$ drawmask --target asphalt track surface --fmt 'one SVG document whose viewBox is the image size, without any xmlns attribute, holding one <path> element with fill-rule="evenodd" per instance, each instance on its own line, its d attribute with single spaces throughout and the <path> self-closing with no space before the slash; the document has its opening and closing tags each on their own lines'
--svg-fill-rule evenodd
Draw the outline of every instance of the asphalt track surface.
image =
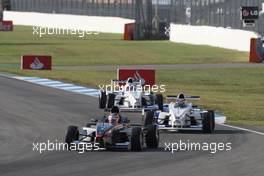
<svg viewBox="0 0 264 176">
<path fill-rule="evenodd" d="M 89 121 L 90 118 L 103 115 L 102 111 L 98 110 L 97 105 L 97 99 L 92 97 L 75 94 L 68 92 L 40 86 L 4 77 L 0 77 L 0 174 L 2 176 L 21 176 L 26 175 L 35 176 L 81 176 L 85 175 L 94 176 L 125 176 L 138 176 L 142 175 L 147 176 L 174 176 L 178 175 L 185 176 L 189 176 L 193 175 L 198 176 L 263 176 L 264 156 L 264 136 L 221 126 L 216 126 L 216 130 L 215 134 L 203 134 L 199 132 L 193 133 L 190 132 L 161 134 L 160 149 L 150 150 L 145 150 L 142 152 L 108 152 L 104 151 L 96 152 L 85 152 L 83 155 L 73 151 L 48 151 L 40 154 L 36 151 L 32 151 L 32 142 L 45 142 L 48 140 L 56 140 L 63 141 L 67 126 L 71 124 L 82 125 Z M 164 142 L 178 142 L 179 140 L 195 142 L 217 142 L 232 143 L 232 150 L 228 152 L 218 152 L 212 155 L 208 152 L 196 151 L 178 151 L 173 154 L 164 150 Z M 133 122 L 140 122 L 139 114 L 127 114 Z"/>
</svg>

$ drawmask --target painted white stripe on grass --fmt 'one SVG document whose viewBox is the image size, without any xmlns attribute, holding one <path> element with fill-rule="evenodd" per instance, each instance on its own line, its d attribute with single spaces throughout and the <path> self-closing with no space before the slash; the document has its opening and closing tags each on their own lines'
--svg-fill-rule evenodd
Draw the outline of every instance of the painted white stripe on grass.
<svg viewBox="0 0 264 176">
<path fill-rule="evenodd" d="M 257 134 L 262 135 L 264 136 L 264 133 L 262 132 L 257 131 L 244 128 L 230 125 L 224 124 L 218 124 L 220 125 L 231 128 L 240 130 L 253 133 Z"/>
</svg>

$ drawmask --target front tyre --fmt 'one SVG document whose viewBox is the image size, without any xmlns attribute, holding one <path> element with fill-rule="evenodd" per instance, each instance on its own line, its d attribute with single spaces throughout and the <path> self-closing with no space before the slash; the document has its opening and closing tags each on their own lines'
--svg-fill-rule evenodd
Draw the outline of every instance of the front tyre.
<svg viewBox="0 0 264 176">
<path fill-rule="evenodd" d="M 144 126 L 146 127 L 150 125 L 153 125 L 155 122 L 154 115 L 154 111 L 147 111 L 146 116 L 144 122 Z"/>
<path fill-rule="evenodd" d="M 163 111 L 163 95 L 161 94 L 156 94 L 156 101 L 155 102 L 158 106 L 159 110 Z"/>
<path fill-rule="evenodd" d="M 143 136 L 142 129 L 139 127 L 134 127 L 133 129 L 132 127 L 131 142 L 131 151 L 142 151 L 143 149 Z"/>
<path fill-rule="evenodd" d="M 203 125 L 202 129 L 204 133 L 212 133 L 214 132 L 215 124 L 214 111 L 209 111 L 201 114 L 202 116 L 202 125 Z"/>
<path fill-rule="evenodd" d="M 105 91 L 100 91 L 99 100 L 99 108 L 101 109 L 105 109 L 106 106 L 107 96 Z"/>
<path fill-rule="evenodd" d="M 212 128 L 214 132 L 215 129 L 215 114 L 214 110 L 208 110 L 209 113 L 212 119 Z"/>
<path fill-rule="evenodd" d="M 156 125 L 152 125 L 152 126 L 147 127 L 147 130 L 145 138 L 146 142 L 147 149 L 148 148 L 158 148 L 159 142 L 159 133 L 158 129 Z"/>
<path fill-rule="evenodd" d="M 107 99 L 107 109 L 111 109 L 114 105 L 115 101 L 115 94 L 113 93 L 109 93 Z"/>
<path fill-rule="evenodd" d="M 66 136 L 65 139 L 65 143 L 67 143 L 70 148 L 71 143 L 74 141 L 78 141 L 79 139 L 79 130 L 77 126 L 69 126 L 67 130 Z"/>
</svg>

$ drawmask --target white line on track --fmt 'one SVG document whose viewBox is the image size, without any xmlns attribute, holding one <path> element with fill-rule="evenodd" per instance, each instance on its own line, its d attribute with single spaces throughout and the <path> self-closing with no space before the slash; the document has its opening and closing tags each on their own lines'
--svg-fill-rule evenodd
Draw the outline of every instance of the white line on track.
<svg viewBox="0 0 264 176">
<path fill-rule="evenodd" d="M 248 132 L 253 133 L 260 135 L 263 135 L 264 137 L 264 133 L 262 132 L 257 131 L 248 129 L 246 128 L 239 127 L 225 124 L 217 124 L 220 125 L 231 128 L 240 130 Z"/>
</svg>

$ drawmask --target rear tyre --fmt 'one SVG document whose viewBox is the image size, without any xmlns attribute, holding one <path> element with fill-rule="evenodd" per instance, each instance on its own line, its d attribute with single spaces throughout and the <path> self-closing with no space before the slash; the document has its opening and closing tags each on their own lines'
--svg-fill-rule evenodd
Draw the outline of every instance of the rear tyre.
<svg viewBox="0 0 264 176">
<path fill-rule="evenodd" d="M 131 151 L 142 151 L 143 149 L 143 136 L 142 129 L 139 127 L 134 127 L 133 129 L 132 127 L 131 142 Z"/>
<path fill-rule="evenodd" d="M 151 105 L 155 105 L 155 96 L 153 92 L 150 92 L 150 97 L 149 95 L 150 103 Z"/>
<path fill-rule="evenodd" d="M 107 104 L 107 109 L 109 109 L 113 107 L 115 102 L 115 94 L 111 93 L 109 95 L 108 93 Z"/>
<path fill-rule="evenodd" d="M 214 132 L 215 129 L 215 114 L 214 110 L 208 110 L 209 113 L 212 119 L 212 128 Z"/>
<path fill-rule="evenodd" d="M 106 93 L 105 91 L 101 91 L 99 97 L 99 108 L 101 109 L 105 109 L 106 105 L 107 98 Z"/>
<path fill-rule="evenodd" d="M 70 148 L 71 143 L 74 141 L 80 140 L 79 139 L 79 130 L 77 126 L 69 126 L 67 131 L 65 139 L 65 143 L 67 143 Z"/>
<path fill-rule="evenodd" d="M 155 102 L 158 106 L 159 110 L 161 110 L 162 112 L 163 108 L 163 95 L 161 94 L 156 94 L 156 102 Z"/>
<path fill-rule="evenodd" d="M 215 125 L 214 113 L 213 113 L 209 111 L 208 112 L 202 113 L 202 125 L 203 125 L 202 129 L 204 133 L 213 133 L 214 131 L 214 125 L 215 127 L 214 123 Z"/>
<path fill-rule="evenodd" d="M 147 111 L 146 116 L 144 121 L 144 125 L 145 127 L 151 125 L 153 125 L 155 122 L 154 115 L 154 111 Z"/>
<path fill-rule="evenodd" d="M 153 126 L 149 126 L 147 129 L 147 132 L 145 137 L 146 143 L 147 148 L 158 148 L 159 142 L 159 133 L 158 129 L 156 125 L 151 125 Z"/>
<path fill-rule="evenodd" d="M 147 102 L 145 98 L 143 97 L 142 96 L 141 103 L 142 107 L 146 107 L 147 106 Z"/>
</svg>

